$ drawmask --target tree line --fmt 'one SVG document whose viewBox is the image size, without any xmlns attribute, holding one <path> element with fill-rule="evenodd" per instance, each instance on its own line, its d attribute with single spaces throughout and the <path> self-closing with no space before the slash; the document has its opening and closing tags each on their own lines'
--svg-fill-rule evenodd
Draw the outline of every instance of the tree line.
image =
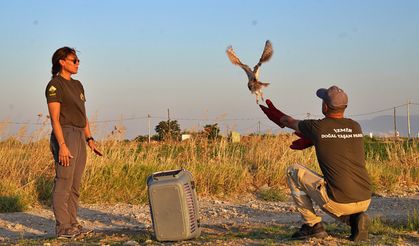
<svg viewBox="0 0 419 246">
<path fill-rule="evenodd" d="M 214 140 L 220 138 L 220 128 L 217 123 L 213 124 L 208 124 L 203 127 L 203 130 L 196 132 L 181 131 L 180 124 L 175 120 L 171 120 L 173 121 L 167 120 L 169 121 L 162 121 L 158 123 L 155 127 L 156 134 L 152 135 L 150 140 L 157 141 L 169 141 L 167 140 L 176 141 L 181 141 L 181 134 L 189 134 L 194 137 L 202 137 L 206 138 L 210 140 Z M 140 142 L 144 142 L 148 141 L 149 137 L 148 135 L 140 135 L 135 138 L 135 140 Z"/>
</svg>

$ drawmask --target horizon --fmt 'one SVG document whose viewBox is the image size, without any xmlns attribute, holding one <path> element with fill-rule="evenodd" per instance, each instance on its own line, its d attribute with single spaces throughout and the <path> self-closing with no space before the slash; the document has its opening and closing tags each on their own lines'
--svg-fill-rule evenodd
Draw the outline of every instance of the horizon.
<svg viewBox="0 0 419 246">
<path fill-rule="evenodd" d="M 214 120 L 192 119 L 183 119 L 171 118 L 171 121 L 176 120 L 180 127 L 181 133 L 186 132 L 196 133 L 203 131 L 204 125 L 217 123 L 220 129 L 220 136 L 226 136 L 232 131 L 237 132 L 244 136 L 252 134 L 288 134 L 294 132 L 290 129 L 280 128 L 267 119 L 241 119 L 245 121 L 250 121 L 247 128 L 237 128 L 237 119 Z M 131 140 L 139 136 L 148 136 L 148 117 L 142 117 L 142 118 L 118 120 L 91 122 L 92 128 L 92 132 L 94 132 L 97 139 L 113 138 Z M 52 129 L 49 129 L 49 121 L 46 117 L 46 115 L 38 116 L 37 122 L 22 122 L 0 121 L 0 141 L 1 141 L 13 136 L 19 136 L 22 140 L 33 139 L 41 139 L 50 135 Z M 358 120 L 365 136 L 384 137 L 392 137 L 395 135 L 394 128 L 394 115 L 378 115 L 371 118 L 362 120 Z M 400 137 L 408 137 L 408 119 L 407 115 L 396 115 L 396 128 Z M 419 114 L 410 115 L 410 138 L 419 138 Z M 157 133 L 154 130 L 157 125 L 160 121 L 168 121 L 163 117 L 150 117 L 150 130 L 151 137 Z M 134 122 L 138 122 L 142 122 L 142 132 L 132 131 Z M 186 128 L 183 123 L 192 120 L 199 123 Z M 235 123 L 230 124 L 222 123 L 232 121 Z M 38 136 L 33 136 L 33 133 L 38 133 Z M 113 137 L 112 132 L 116 133 Z"/>
</svg>

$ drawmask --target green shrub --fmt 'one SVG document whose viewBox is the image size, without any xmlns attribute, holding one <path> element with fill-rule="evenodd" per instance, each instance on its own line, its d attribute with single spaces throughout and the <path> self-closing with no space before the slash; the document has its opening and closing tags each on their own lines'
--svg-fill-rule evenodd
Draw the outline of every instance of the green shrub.
<svg viewBox="0 0 419 246">
<path fill-rule="evenodd" d="M 282 190 L 273 188 L 269 188 L 267 189 L 263 189 L 258 192 L 258 197 L 262 200 L 272 202 L 283 202 L 288 200 L 287 196 Z"/>
<path fill-rule="evenodd" d="M 0 213 L 15 212 L 20 212 L 24 211 L 25 207 L 20 197 L 18 196 L 0 196 Z"/>
</svg>

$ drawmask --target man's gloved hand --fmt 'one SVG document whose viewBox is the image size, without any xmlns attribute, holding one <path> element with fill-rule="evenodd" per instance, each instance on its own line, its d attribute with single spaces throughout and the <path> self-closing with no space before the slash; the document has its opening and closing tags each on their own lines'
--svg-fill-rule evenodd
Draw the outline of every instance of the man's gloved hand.
<svg viewBox="0 0 419 246">
<path fill-rule="evenodd" d="M 268 98 L 266 101 L 266 103 L 268 107 L 261 105 L 259 105 L 262 110 L 267 116 L 269 119 L 282 128 L 286 127 L 282 124 L 281 125 L 280 119 L 284 116 L 286 116 L 286 114 L 285 114 L 276 108 Z"/>
<path fill-rule="evenodd" d="M 300 136 L 300 138 L 292 142 L 292 143 L 290 146 L 291 149 L 296 150 L 301 150 L 305 149 L 314 145 L 312 141 L 304 136 L 304 135 L 298 132 L 294 132 L 299 138 Z"/>
</svg>

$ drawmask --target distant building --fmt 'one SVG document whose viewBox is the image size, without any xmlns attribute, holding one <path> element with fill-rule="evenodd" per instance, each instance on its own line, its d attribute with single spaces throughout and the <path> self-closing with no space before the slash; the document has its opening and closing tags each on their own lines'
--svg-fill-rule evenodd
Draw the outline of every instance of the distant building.
<svg viewBox="0 0 419 246">
<path fill-rule="evenodd" d="M 232 131 L 230 134 L 230 141 L 234 143 L 236 142 L 240 142 L 240 133 L 238 132 Z"/>
<path fill-rule="evenodd" d="M 191 134 L 182 134 L 181 137 L 182 142 L 183 141 L 191 138 Z"/>
</svg>

